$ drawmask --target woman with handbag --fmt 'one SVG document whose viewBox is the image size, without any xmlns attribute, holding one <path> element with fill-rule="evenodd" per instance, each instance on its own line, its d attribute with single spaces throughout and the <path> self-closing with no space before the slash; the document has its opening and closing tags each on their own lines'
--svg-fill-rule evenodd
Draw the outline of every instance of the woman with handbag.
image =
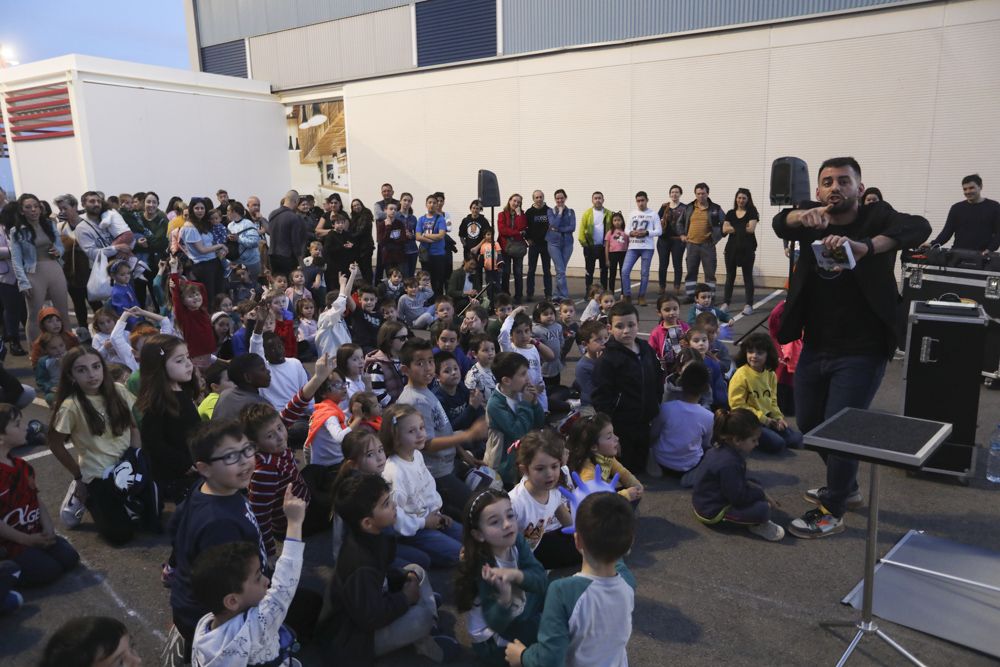
<svg viewBox="0 0 1000 667">
<path fill-rule="evenodd" d="M 13 224 L 8 230 L 10 241 L 11 261 L 19 291 L 23 294 L 30 312 L 39 313 L 46 300 L 50 300 L 64 322 L 69 322 L 67 297 L 68 289 L 62 266 L 63 245 L 52 221 L 43 215 L 41 202 L 35 195 L 24 193 L 18 199 Z M 29 340 L 34 340 L 40 333 L 38 322 L 30 318 L 27 323 Z"/>
<path fill-rule="evenodd" d="M 522 195 L 515 193 L 510 198 L 498 217 L 497 222 L 498 239 L 505 258 L 502 271 L 501 283 L 503 291 L 510 293 L 509 280 L 512 270 L 514 277 L 514 302 L 519 305 L 523 299 L 523 260 L 528 248 L 523 238 L 528 226 L 526 217 L 522 209 Z"/>
</svg>

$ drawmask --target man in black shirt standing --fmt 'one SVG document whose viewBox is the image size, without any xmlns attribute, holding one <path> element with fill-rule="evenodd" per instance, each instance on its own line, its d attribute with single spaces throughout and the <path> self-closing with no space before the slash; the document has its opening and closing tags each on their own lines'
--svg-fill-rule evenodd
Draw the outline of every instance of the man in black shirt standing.
<svg viewBox="0 0 1000 667">
<path fill-rule="evenodd" d="M 861 207 L 859 201 L 864 190 L 860 167 L 853 157 L 831 158 L 821 165 L 816 196 L 819 201 L 795 210 L 784 210 L 775 217 L 773 227 L 778 237 L 799 242 L 803 248 L 790 287 L 777 340 L 784 344 L 803 337 L 803 348 L 796 368 L 794 390 L 797 423 L 803 434 L 846 407 L 868 409 L 879 387 L 887 362 L 896 348 L 896 322 L 899 299 L 893 267 L 897 249 L 918 247 L 930 235 L 930 225 L 924 218 L 897 212 L 882 202 Z M 819 506 L 789 524 L 789 533 L 804 538 L 824 537 L 844 531 L 843 516 L 847 509 L 858 507 L 862 501 L 857 482 L 858 461 L 828 454 L 826 486 L 806 491 L 805 499 Z M 810 245 L 819 239 L 830 250 L 849 245 L 856 261 L 855 269 L 833 272 L 820 269 Z"/>
<path fill-rule="evenodd" d="M 525 234 L 525 240 L 528 245 L 528 261 L 526 295 L 528 301 L 532 301 L 535 289 L 535 275 L 539 257 L 541 256 L 543 285 L 546 301 L 551 300 L 552 294 L 552 284 L 551 261 L 545 236 L 549 228 L 548 217 L 549 208 L 544 201 L 544 193 L 540 190 L 535 190 L 532 195 L 533 206 L 525 211 L 527 222 L 527 230 Z"/>
<path fill-rule="evenodd" d="M 962 184 L 965 200 L 954 204 L 949 211 L 944 228 L 930 244 L 935 245 L 944 245 L 954 236 L 953 249 L 980 251 L 984 254 L 997 250 L 1000 245 L 1000 202 L 982 197 L 982 180 L 978 173 L 963 177 Z"/>
<path fill-rule="evenodd" d="M 272 273 L 276 275 L 281 274 L 286 276 L 296 268 L 304 250 L 307 226 L 304 220 L 297 212 L 300 198 L 298 192 L 290 189 L 282 200 L 282 205 L 268 216 L 268 226 L 270 238 L 269 251 L 270 266 Z"/>
</svg>

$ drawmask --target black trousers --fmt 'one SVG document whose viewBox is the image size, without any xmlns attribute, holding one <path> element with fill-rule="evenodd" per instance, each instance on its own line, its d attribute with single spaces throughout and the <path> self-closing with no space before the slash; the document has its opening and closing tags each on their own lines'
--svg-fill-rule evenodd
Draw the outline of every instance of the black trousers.
<svg viewBox="0 0 1000 667">
<path fill-rule="evenodd" d="M 746 304 L 752 305 L 754 301 L 754 289 L 753 268 L 755 260 L 755 252 L 751 251 L 736 252 L 731 250 L 727 247 L 724 256 L 726 275 L 724 291 L 724 303 L 730 303 L 734 288 L 737 268 L 741 270 L 743 276 Z"/>
<path fill-rule="evenodd" d="M 588 293 L 593 283 L 595 263 L 599 265 L 599 281 L 602 289 L 608 289 L 608 269 L 605 254 L 605 249 L 603 245 L 583 245 L 585 264 L 585 289 Z"/>
<path fill-rule="evenodd" d="M 616 278 L 620 277 L 625 255 L 625 251 L 608 252 L 608 290 L 614 292 L 616 285 Z"/>
<path fill-rule="evenodd" d="M 270 270 L 273 276 L 274 275 L 282 274 L 287 276 L 291 271 L 297 268 L 298 263 L 295 257 L 286 257 L 274 255 L 269 255 L 270 265 Z"/>
<path fill-rule="evenodd" d="M 220 260 L 217 257 L 210 260 L 194 264 L 191 271 L 196 280 L 204 284 L 208 297 L 208 303 L 204 305 L 210 310 L 213 308 L 213 303 L 216 295 L 224 290 L 224 274 L 222 265 Z"/>
</svg>

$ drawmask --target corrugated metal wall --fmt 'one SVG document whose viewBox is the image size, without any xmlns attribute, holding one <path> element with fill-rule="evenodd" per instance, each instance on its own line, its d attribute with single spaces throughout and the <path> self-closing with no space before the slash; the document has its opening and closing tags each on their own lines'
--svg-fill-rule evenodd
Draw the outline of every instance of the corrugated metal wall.
<svg viewBox="0 0 1000 667">
<path fill-rule="evenodd" d="M 428 0 L 416 6 L 416 25 L 418 66 L 426 66 L 496 56 L 496 0 Z"/>
<path fill-rule="evenodd" d="M 386 10 L 250 38 L 250 55 L 254 79 L 269 81 L 276 90 L 315 84 L 322 84 L 381 73 L 406 70 L 413 67 L 410 10 L 408 5 Z"/>
<path fill-rule="evenodd" d="M 201 56 L 202 70 L 205 72 L 246 78 L 248 74 L 247 68 L 245 40 L 240 39 L 232 41 L 201 48 Z"/>
<path fill-rule="evenodd" d="M 618 0 L 611 2 L 604 0 L 502 0 L 503 48 L 505 54 L 523 53 L 547 49 L 704 29 L 876 6 L 902 4 L 907 0 L 669 0 Z"/>
<path fill-rule="evenodd" d="M 200 45 L 205 46 L 230 41 L 234 39 L 261 35 L 411 4 L 418 0 L 191 0 L 195 3 Z"/>
</svg>

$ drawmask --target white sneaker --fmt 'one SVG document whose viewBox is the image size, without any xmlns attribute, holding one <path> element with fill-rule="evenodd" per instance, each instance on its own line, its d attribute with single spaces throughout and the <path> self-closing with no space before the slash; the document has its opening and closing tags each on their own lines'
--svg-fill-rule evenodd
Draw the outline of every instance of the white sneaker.
<svg viewBox="0 0 1000 667">
<path fill-rule="evenodd" d="M 779 525 L 771 521 L 767 522 L 748 526 L 748 531 L 766 540 L 774 542 L 782 540 L 785 535 L 784 529 Z"/>
<path fill-rule="evenodd" d="M 724 303 L 719 307 L 723 312 L 728 312 L 729 308 L 729 304 L 728 303 Z"/>
<path fill-rule="evenodd" d="M 75 479 L 69 486 L 60 508 L 60 517 L 65 527 L 69 529 L 76 528 L 81 522 L 86 509 L 84 503 L 75 495 L 76 483 Z"/>
<path fill-rule="evenodd" d="M 646 471 L 649 476 L 656 478 L 660 478 L 664 475 L 662 469 L 656 460 L 653 451 L 651 450 L 648 455 L 646 467 Z"/>
<path fill-rule="evenodd" d="M 743 308 L 742 313 L 743 316 L 748 316 L 752 315 L 754 311 L 752 306 L 748 304 Z"/>
</svg>

